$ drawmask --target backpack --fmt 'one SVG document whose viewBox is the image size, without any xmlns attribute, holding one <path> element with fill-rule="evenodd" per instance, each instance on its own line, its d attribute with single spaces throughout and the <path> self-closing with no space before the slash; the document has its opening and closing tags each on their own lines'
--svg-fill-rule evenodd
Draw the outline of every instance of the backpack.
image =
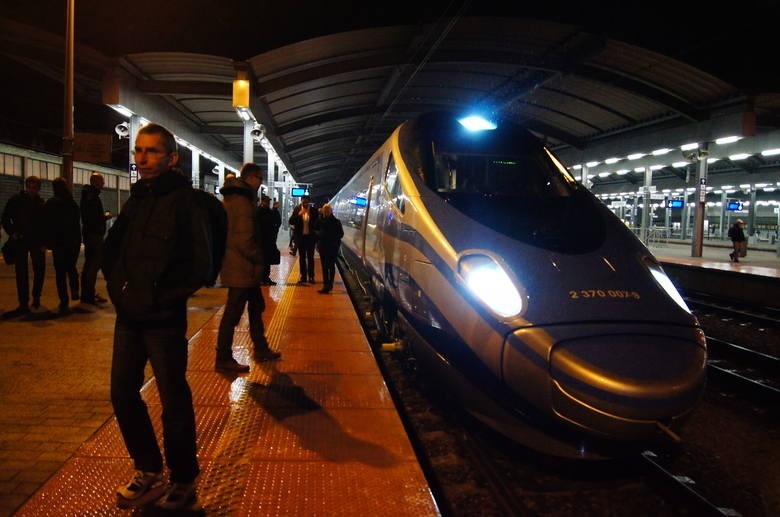
<svg viewBox="0 0 780 517">
<path fill-rule="evenodd" d="M 195 202 L 205 213 L 205 219 L 207 223 L 207 238 L 210 250 L 211 262 L 205 286 L 214 286 L 219 275 L 221 268 L 226 248 L 227 230 L 227 214 L 222 204 L 216 196 L 207 192 L 197 189 L 192 190 Z"/>
</svg>

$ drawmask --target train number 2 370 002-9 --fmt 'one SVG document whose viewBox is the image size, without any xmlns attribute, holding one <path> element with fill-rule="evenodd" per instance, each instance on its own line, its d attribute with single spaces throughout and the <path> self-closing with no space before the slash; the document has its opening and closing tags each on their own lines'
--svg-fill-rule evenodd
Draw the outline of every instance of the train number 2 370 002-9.
<svg viewBox="0 0 780 517">
<path fill-rule="evenodd" d="M 581 290 L 570 290 L 569 295 L 570 299 L 601 299 L 608 298 L 631 299 L 639 300 L 641 297 L 639 293 L 635 291 L 612 289 L 585 289 Z"/>
</svg>

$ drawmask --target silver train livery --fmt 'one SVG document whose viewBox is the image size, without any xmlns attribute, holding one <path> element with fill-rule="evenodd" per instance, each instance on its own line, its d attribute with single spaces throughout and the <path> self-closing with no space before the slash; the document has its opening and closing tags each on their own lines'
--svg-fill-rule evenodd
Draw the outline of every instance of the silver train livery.
<svg viewBox="0 0 780 517">
<path fill-rule="evenodd" d="M 655 258 L 627 227 L 567 171 L 551 152 L 531 133 L 515 125 L 472 131 L 449 113 L 433 113 L 402 123 L 330 202 L 345 228 L 342 251 L 348 263 L 364 269 L 381 303 L 382 318 L 392 334 L 412 351 L 424 373 L 455 395 L 469 413 L 499 432 L 534 449 L 563 457 L 600 458 L 677 438 L 682 423 L 699 402 L 705 383 L 707 347 L 702 329 Z"/>
</svg>

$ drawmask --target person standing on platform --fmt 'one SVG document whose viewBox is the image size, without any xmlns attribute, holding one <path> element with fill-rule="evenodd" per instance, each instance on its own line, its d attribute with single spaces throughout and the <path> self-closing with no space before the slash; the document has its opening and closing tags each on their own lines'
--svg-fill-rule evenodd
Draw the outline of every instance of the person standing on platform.
<svg viewBox="0 0 780 517">
<path fill-rule="evenodd" d="M 25 179 L 25 189 L 12 196 L 7 202 L 0 219 L 3 228 L 13 242 L 15 275 L 18 301 L 19 305 L 16 309 L 5 312 L 2 316 L 4 320 L 28 314 L 31 308 L 35 310 L 39 309 L 45 274 L 45 261 L 43 207 L 45 203 L 39 194 L 42 182 L 37 176 L 30 176 Z M 30 304 L 30 292 L 28 262 L 28 254 L 32 265 L 33 274 L 32 297 L 32 304 Z"/>
<path fill-rule="evenodd" d="M 104 178 L 102 174 L 95 172 L 90 177 L 90 183 L 82 188 L 80 210 L 84 248 L 84 261 L 81 274 L 81 302 L 88 304 L 104 303 L 108 300 L 96 293 L 96 279 L 102 261 L 103 245 L 107 221 L 111 216 L 110 212 L 105 212 L 100 198 L 101 190 L 104 185 Z"/>
<path fill-rule="evenodd" d="M 318 291 L 318 293 L 325 294 L 329 293 L 333 287 L 335 275 L 335 266 L 340 246 L 341 240 L 344 236 L 343 227 L 341 221 L 333 215 L 331 205 L 326 203 L 321 209 L 321 217 L 318 223 L 317 228 L 318 238 L 317 247 L 320 257 L 323 276 L 323 288 Z"/>
<path fill-rule="evenodd" d="M 308 280 L 309 283 L 315 283 L 315 277 L 314 254 L 316 243 L 315 227 L 317 223 L 318 215 L 318 211 L 310 203 L 310 196 L 306 195 L 301 198 L 301 203 L 295 207 L 292 214 L 289 219 L 289 223 L 294 229 L 293 237 L 299 254 L 299 260 L 300 278 L 298 283 L 304 283 Z"/>
<path fill-rule="evenodd" d="M 264 261 L 261 285 L 277 285 L 270 277 L 271 265 L 280 263 L 280 253 L 276 243 L 279 229 L 281 225 L 281 216 L 277 210 L 273 210 L 270 206 L 270 199 L 267 195 L 262 195 L 260 204 L 255 214 L 256 218 L 255 222 L 256 234 L 255 240 L 261 248 L 263 253 Z"/>
<path fill-rule="evenodd" d="M 253 343 L 253 357 L 256 362 L 260 362 L 278 359 L 282 355 L 270 349 L 265 333 L 262 317 L 265 304 L 260 286 L 263 280 L 264 268 L 263 250 L 258 243 L 258 230 L 255 223 L 257 192 L 263 180 L 262 172 L 259 165 L 250 162 L 243 165 L 238 178 L 227 179 L 220 191 L 227 214 L 228 227 L 226 249 L 221 272 L 221 283 L 228 287 L 227 299 L 218 332 L 215 365 L 215 370 L 239 373 L 249 372 L 249 366 L 241 364 L 233 358 L 232 349 L 235 327 L 240 321 L 246 306 L 248 314 L 250 336 Z"/>
<path fill-rule="evenodd" d="M 746 255 L 747 247 L 747 243 L 744 232 L 744 222 L 742 219 L 738 219 L 728 231 L 728 235 L 732 242 L 733 250 L 729 255 L 732 262 L 738 263 L 740 257 L 744 257 Z"/>
<path fill-rule="evenodd" d="M 204 212 L 196 202 L 189 178 L 176 168 L 179 156 L 174 134 L 161 125 L 150 123 L 139 129 L 133 151 L 140 178 L 131 188 L 130 195 L 105 239 L 102 269 L 107 283 L 109 296 L 116 309 L 116 317 L 111 374 L 111 399 L 120 430 L 136 471 L 130 482 L 117 488 L 118 506 L 127 507 L 145 503 L 147 498 L 163 496 L 155 504 L 166 509 L 192 508 L 197 502 L 195 481 L 200 471 L 196 451 L 195 419 L 191 390 L 187 380 L 188 345 L 187 338 L 187 299 L 206 282 L 211 264 L 211 256 L 207 235 L 208 227 Z M 149 413 L 140 391 L 144 383 L 144 370 L 147 362 L 151 363 L 161 401 L 165 462 L 171 471 L 168 486 L 162 484 L 163 460 Z"/>
<path fill-rule="evenodd" d="M 68 286 L 73 300 L 79 300 L 79 279 L 76 265 L 78 258 L 81 242 L 80 210 L 72 195 L 64 178 L 59 177 L 52 181 L 54 196 L 46 201 L 44 205 L 44 216 L 46 236 L 46 246 L 52 250 L 52 254 L 59 304 L 58 315 L 66 315 L 70 313 L 69 303 Z"/>
</svg>

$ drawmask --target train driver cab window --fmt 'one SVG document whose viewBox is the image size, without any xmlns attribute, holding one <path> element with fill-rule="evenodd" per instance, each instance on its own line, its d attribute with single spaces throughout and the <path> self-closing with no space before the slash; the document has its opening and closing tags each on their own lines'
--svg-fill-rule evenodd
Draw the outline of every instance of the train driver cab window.
<svg viewBox="0 0 780 517">
<path fill-rule="evenodd" d="M 405 209 L 404 196 L 399 182 L 397 179 L 398 169 L 395 161 L 391 153 L 388 163 L 387 169 L 385 175 L 385 187 L 389 197 L 401 212 L 404 213 Z"/>
</svg>

